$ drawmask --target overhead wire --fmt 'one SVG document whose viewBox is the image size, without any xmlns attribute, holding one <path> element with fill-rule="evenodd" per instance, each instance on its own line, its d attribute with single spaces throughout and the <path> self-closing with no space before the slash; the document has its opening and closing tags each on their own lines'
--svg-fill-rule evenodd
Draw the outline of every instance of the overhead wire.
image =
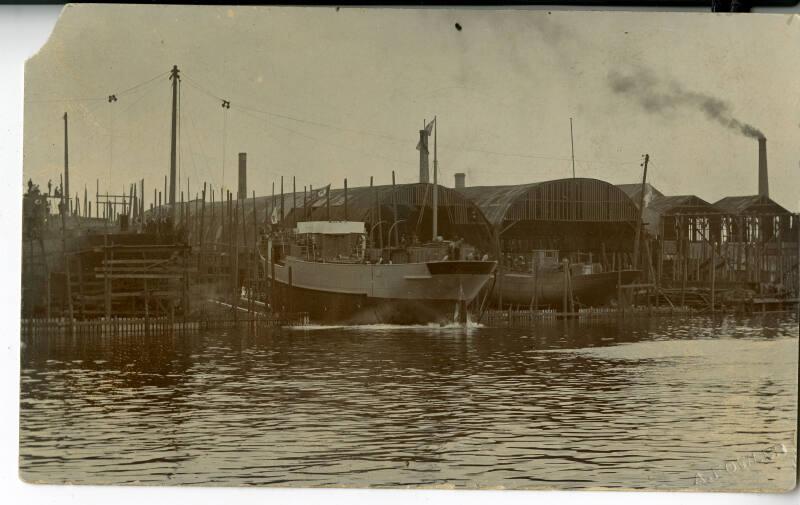
<svg viewBox="0 0 800 505">
<path fill-rule="evenodd" d="M 127 94 L 147 85 L 154 82 L 158 79 L 167 75 L 171 72 L 169 71 L 165 71 L 153 77 L 121 91 L 116 93 L 115 92 L 116 96 L 121 96 Z"/>
<path fill-rule="evenodd" d="M 409 142 L 409 138 L 402 138 L 390 135 L 384 133 L 332 124 L 279 113 L 245 105 L 238 101 L 233 107 L 239 109 L 310 125 L 333 129 L 348 132 L 372 136 L 404 144 Z M 442 144 L 438 146 L 446 150 L 454 150 L 481 153 L 489 155 L 564 161 L 571 161 L 572 157 L 564 157 L 541 155 L 527 153 L 505 152 L 465 146 L 457 146 Z M 189 83 L 208 96 L 218 100 L 225 100 L 201 86 L 192 79 L 187 78 Z M 627 164 L 638 163 L 638 161 L 605 160 L 609 162 L 619 164 Z M 575 159 L 587 163 L 600 163 L 604 160 Z"/>
<path fill-rule="evenodd" d="M 265 123 L 276 128 L 290 132 L 298 136 L 323 144 L 342 149 L 381 159 L 395 163 L 416 166 L 416 164 L 411 162 L 396 159 L 375 153 L 367 151 L 356 149 L 336 143 L 329 142 L 284 126 L 273 123 Z M 265 119 L 254 115 L 243 109 L 240 111 L 258 120 L 263 121 Z"/>
<path fill-rule="evenodd" d="M 305 125 L 370 136 L 400 144 L 408 144 L 411 139 L 365 129 L 348 127 L 272 111 L 238 102 L 232 106 L 243 114 L 263 123 L 268 127 L 285 131 L 297 136 L 317 143 L 406 166 L 416 166 L 416 163 L 326 140 L 269 120 L 267 118 L 276 118 Z M 231 102 L 217 94 L 212 92 L 183 72 L 178 85 L 181 90 L 183 82 L 212 99 L 223 102 L 222 155 L 222 188 L 225 188 L 228 118 Z M 467 152 L 493 156 L 560 161 L 570 161 L 570 157 L 551 156 L 531 153 L 501 151 L 470 146 L 440 144 L 439 148 L 448 151 Z M 108 99 L 137 94 L 140 95 L 121 112 L 125 114 L 158 87 L 154 83 L 171 72 L 165 71 L 109 96 Z M 107 98 L 62 98 L 28 99 L 25 103 L 48 102 L 102 102 Z M 610 164 L 618 165 L 639 163 L 641 161 L 582 159 L 574 160 L 588 166 Z M 112 111 L 110 120 L 109 163 L 109 171 L 113 166 L 114 111 Z M 181 147 L 178 153 L 178 172 L 180 178 L 183 156 Z M 183 141 L 181 116 L 177 125 L 179 138 Z M 197 172 L 197 163 L 190 148 L 195 175 Z M 179 92 L 178 101 L 179 111 L 182 97 Z M 200 128 L 194 127 L 200 136 Z M 206 161 L 210 158 L 202 153 Z M 190 116 L 190 122 L 194 122 L 194 118 Z M 442 175 L 446 172 L 441 170 Z"/>
<path fill-rule="evenodd" d="M 200 152 L 203 162 L 203 168 L 205 173 L 207 174 L 211 173 L 211 169 L 209 165 L 209 159 L 211 159 L 205 149 L 206 142 L 202 131 L 198 128 L 191 111 L 191 107 L 186 109 L 185 115 L 189 120 L 189 124 L 187 126 L 191 125 L 191 127 L 187 133 L 190 143 L 192 142 L 192 132 L 196 138 L 196 142 L 199 146 Z M 195 166 L 195 176 L 198 177 L 198 173 Z M 189 153 L 193 152 L 191 149 Z"/>
</svg>

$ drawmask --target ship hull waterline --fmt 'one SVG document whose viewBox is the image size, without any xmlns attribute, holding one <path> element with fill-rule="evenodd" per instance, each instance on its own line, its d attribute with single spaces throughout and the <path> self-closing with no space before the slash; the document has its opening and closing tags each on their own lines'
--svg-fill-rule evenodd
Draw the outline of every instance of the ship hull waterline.
<svg viewBox="0 0 800 505">
<path fill-rule="evenodd" d="M 492 277 L 497 263 L 480 261 L 449 261 L 390 265 L 319 263 L 290 259 L 283 263 L 274 265 L 275 285 L 272 302 L 275 310 L 291 312 L 307 312 L 311 321 L 326 324 L 400 324 L 404 325 L 436 323 L 442 324 L 455 322 L 469 303 L 473 301 Z"/>
<path fill-rule="evenodd" d="M 539 307 L 548 307 L 560 309 L 563 302 L 563 298 L 565 283 L 563 272 L 550 272 L 540 275 L 538 282 L 533 274 L 510 272 L 503 274 L 499 289 L 495 288 L 494 298 L 496 302 L 502 292 L 503 305 L 514 305 L 527 307 L 535 303 Z M 609 304 L 617 298 L 617 287 L 619 283 L 625 285 L 634 282 L 642 273 L 638 270 L 624 270 L 607 272 L 573 275 L 571 279 L 573 298 L 577 306 L 604 306 Z"/>
</svg>

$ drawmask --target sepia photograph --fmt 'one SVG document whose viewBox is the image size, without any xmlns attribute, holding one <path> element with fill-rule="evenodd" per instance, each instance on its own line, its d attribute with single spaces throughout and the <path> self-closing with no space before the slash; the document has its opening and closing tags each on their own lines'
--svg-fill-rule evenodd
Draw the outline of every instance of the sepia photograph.
<svg viewBox="0 0 800 505">
<path fill-rule="evenodd" d="M 30 484 L 521 490 L 620 490 L 782 493 L 796 488 L 800 281 L 800 102 L 795 89 L 800 75 L 798 14 L 738 14 L 479 8 L 256 7 L 74 4 L 65 6 L 48 40 L 24 65 L 23 178 L 7 182 L 21 198 L 22 237 L 9 237 L 21 260 L 19 415 L 19 477 Z"/>
</svg>

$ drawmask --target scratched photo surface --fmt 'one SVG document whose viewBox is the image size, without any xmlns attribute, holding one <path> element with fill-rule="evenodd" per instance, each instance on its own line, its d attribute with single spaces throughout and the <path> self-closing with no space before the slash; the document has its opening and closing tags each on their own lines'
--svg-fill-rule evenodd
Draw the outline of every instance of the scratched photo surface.
<svg viewBox="0 0 800 505">
<path fill-rule="evenodd" d="M 793 90 L 800 77 L 800 19 L 795 15 L 580 12 L 502 9 L 374 9 L 70 5 L 65 8 L 48 42 L 25 65 L 19 475 L 27 482 L 51 484 L 516 489 L 575 489 L 782 492 L 795 488 L 797 469 L 800 105 Z"/>
</svg>

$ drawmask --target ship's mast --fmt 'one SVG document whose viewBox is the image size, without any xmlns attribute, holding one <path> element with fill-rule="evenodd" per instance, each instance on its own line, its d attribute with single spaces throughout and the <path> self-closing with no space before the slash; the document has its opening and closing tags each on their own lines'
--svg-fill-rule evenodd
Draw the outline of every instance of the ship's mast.
<svg viewBox="0 0 800 505">
<path fill-rule="evenodd" d="M 575 165 L 574 148 L 573 125 L 573 120 L 570 116 L 570 126 L 571 146 L 571 150 L 572 170 L 572 174 L 573 180 L 575 177 Z"/>
<path fill-rule="evenodd" d="M 175 204 L 176 190 L 176 176 L 177 154 L 177 108 L 178 92 L 179 70 L 176 64 L 171 71 L 170 78 L 172 82 L 172 111 L 171 134 L 171 150 L 170 169 L 169 192 L 170 215 L 173 225 L 175 224 L 175 216 L 176 208 Z"/>
<path fill-rule="evenodd" d="M 70 210 L 70 202 L 69 197 L 70 193 L 69 186 L 69 168 L 68 145 L 68 115 L 66 111 L 63 116 L 64 124 L 64 186 L 62 189 L 62 204 L 65 205 L 65 214 L 68 214 Z"/>
<path fill-rule="evenodd" d="M 438 169 L 437 144 L 437 135 L 438 123 L 436 115 L 434 118 L 434 156 L 433 179 L 433 199 L 432 203 L 433 209 L 432 220 L 433 218 L 432 231 L 433 235 L 432 240 L 435 241 L 438 235 L 438 189 L 437 185 Z"/>
</svg>

